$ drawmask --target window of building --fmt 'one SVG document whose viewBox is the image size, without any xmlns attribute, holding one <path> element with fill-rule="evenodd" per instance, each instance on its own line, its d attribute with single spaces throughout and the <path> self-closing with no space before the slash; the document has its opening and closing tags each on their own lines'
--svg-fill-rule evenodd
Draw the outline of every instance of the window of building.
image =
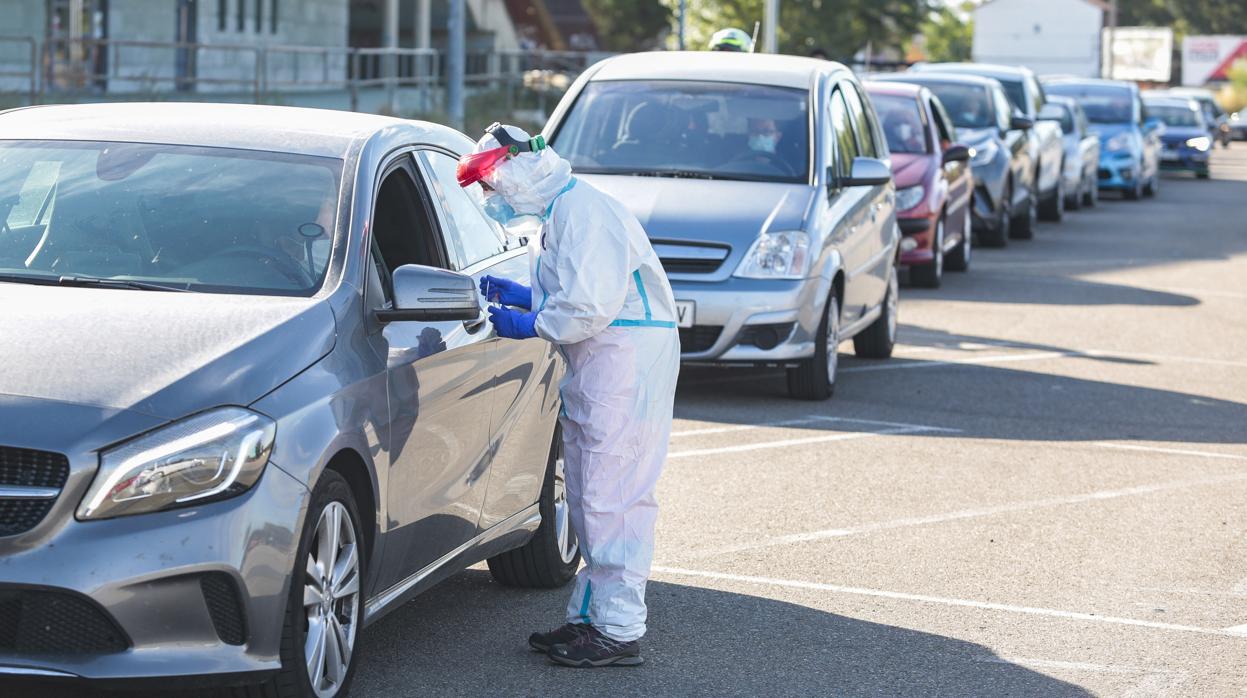
<svg viewBox="0 0 1247 698">
<path fill-rule="evenodd" d="M 246 4 L 246 0 L 237 0 L 236 29 L 239 33 L 245 31 Z"/>
<path fill-rule="evenodd" d="M 263 0 L 255 0 L 254 10 L 255 9 L 254 25 L 255 23 L 254 29 L 256 33 L 263 33 Z"/>
<path fill-rule="evenodd" d="M 278 0 L 271 0 L 270 5 L 270 33 L 275 34 L 277 33 L 278 19 Z"/>
<path fill-rule="evenodd" d="M 218 0 L 217 17 L 217 25 L 218 31 L 223 32 L 227 30 L 228 26 L 228 0 Z"/>
</svg>

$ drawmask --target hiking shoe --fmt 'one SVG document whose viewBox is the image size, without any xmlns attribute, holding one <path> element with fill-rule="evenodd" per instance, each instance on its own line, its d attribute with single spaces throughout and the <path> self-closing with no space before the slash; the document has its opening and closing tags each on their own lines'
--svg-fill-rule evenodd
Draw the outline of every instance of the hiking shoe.
<svg viewBox="0 0 1247 698">
<path fill-rule="evenodd" d="M 622 642 L 611 639 L 589 625 L 587 632 L 583 632 L 570 643 L 554 644 L 547 654 L 554 663 L 573 667 L 634 666 L 642 664 L 639 641 Z"/>
<path fill-rule="evenodd" d="M 588 632 L 590 626 L 586 624 L 575 624 L 569 623 L 546 633 L 535 633 L 531 634 L 528 641 L 530 646 L 533 650 L 545 653 L 550 651 L 551 647 L 558 644 L 567 644 L 572 642 L 582 635 Z"/>
</svg>

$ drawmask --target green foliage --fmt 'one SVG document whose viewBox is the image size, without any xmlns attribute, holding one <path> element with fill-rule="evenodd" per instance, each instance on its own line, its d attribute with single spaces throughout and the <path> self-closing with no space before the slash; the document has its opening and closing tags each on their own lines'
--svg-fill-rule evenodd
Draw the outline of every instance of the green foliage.
<svg viewBox="0 0 1247 698">
<path fill-rule="evenodd" d="M 1118 19 L 1119 26 L 1167 26 L 1173 28 L 1177 36 L 1208 34 L 1247 34 L 1247 3 L 1240 0 L 1119 0 Z"/>
<path fill-rule="evenodd" d="M 925 51 L 927 60 L 934 62 L 967 61 L 971 59 L 971 53 L 973 37 L 973 22 L 967 16 L 963 21 L 963 16 L 949 7 L 945 6 L 931 12 L 921 25 L 920 31 L 925 41 Z"/>
<path fill-rule="evenodd" d="M 672 11 L 659 0 L 582 0 L 585 9 L 591 17 L 598 32 L 599 40 L 604 49 L 623 52 L 644 50 L 656 47 L 661 36 L 673 26 Z"/>
<path fill-rule="evenodd" d="M 926 0 L 781 0 L 778 40 L 780 53 L 805 55 L 816 48 L 823 48 L 832 58 L 847 59 L 871 41 L 876 51 L 889 46 L 900 47 L 918 30 L 934 4 Z M 764 2 L 760 0 L 688 0 L 686 44 L 691 49 L 705 49 L 713 32 L 733 26 L 752 34 L 756 22 L 762 19 Z M 673 13 L 678 10 L 678 0 L 662 0 Z"/>
</svg>

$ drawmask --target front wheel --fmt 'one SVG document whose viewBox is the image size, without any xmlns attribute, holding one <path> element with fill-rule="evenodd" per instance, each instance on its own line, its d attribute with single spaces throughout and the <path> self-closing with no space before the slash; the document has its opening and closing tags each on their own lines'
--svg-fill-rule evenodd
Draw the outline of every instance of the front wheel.
<svg viewBox="0 0 1247 698">
<path fill-rule="evenodd" d="M 858 357 L 879 359 L 888 358 L 892 355 L 896 337 L 898 322 L 898 302 L 899 288 L 896 271 L 892 269 L 879 317 L 869 326 L 853 339 L 855 353 Z"/>
<path fill-rule="evenodd" d="M 930 263 L 911 267 L 910 272 L 911 279 L 915 285 L 928 288 L 938 288 L 942 281 L 944 265 L 945 223 L 943 216 L 936 223 L 935 237 L 932 243 L 932 251 L 933 257 Z"/>
<path fill-rule="evenodd" d="M 506 586 L 530 588 L 555 588 L 563 586 L 574 577 L 581 557 L 577 539 L 571 525 L 569 505 L 566 498 L 564 449 L 561 429 L 556 426 L 539 503 L 541 524 L 530 540 L 523 546 L 492 557 L 487 560 L 490 571 L 495 580 Z"/>
<path fill-rule="evenodd" d="M 1044 220 L 1052 222 L 1060 222 L 1063 217 L 1065 209 L 1065 195 L 1063 178 L 1059 178 L 1055 191 L 1052 196 L 1041 204 L 1040 212 L 1040 217 Z"/>
<path fill-rule="evenodd" d="M 1024 211 L 1014 221 L 1009 236 L 1016 239 L 1032 239 L 1038 218 L 1038 198 L 1036 188 L 1032 185 L 1029 189 Z"/>
<path fill-rule="evenodd" d="M 946 268 L 952 271 L 963 272 L 969 269 L 972 253 L 972 232 L 971 217 L 968 210 L 963 214 L 964 224 L 963 222 L 962 241 L 950 253 L 945 260 Z"/>
<path fill-rule="evenodd" d="M 838 361 L 838 349 L 840 342 L 840 311 L 839 300 L 833 292 L 827 303 L 815 342 L 815 351 L 813 357 L 803 360 L 795 367 L 787 370 L 787 383 L 790 396 L 796 399 L 820 401 L 830 399 L 834 392 Z"/>
<path fill-rule="evenodd" d="M 1091 208 L 1096 206 L 1098 204 L 1099 196 L 1099 191 L 1098 180 L 1090 182 L 1088 187 L 1083 196 L 1083 204 L 1087 207 Z"/>
</svg>

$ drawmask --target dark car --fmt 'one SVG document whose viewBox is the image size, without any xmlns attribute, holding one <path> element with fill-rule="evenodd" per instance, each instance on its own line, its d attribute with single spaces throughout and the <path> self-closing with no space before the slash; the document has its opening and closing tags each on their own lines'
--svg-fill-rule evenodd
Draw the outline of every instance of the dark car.
<svg viewBox="0 0 1247 698">
<path fill-rule="evenodd" d="M 921 286 L 939 287 L 945 267 L 956 272 L 968 269 L 972 251 L 971 210 L 973 191 L 969 148 L 958 143 L 956 128 L 935 95 L 925 87 L 897 82 L 867 82 L 864 86 L 875 107 L 889 148 L 897 193 L 897 218 L 902 234 L 900 262 L 908 268 L 911 282 Z"/>
<path fill-rule="evenodd" d="M 1194 100 L 1200 107 L 1203 112 L 1210 136 L 1215 143 L 1219 142 L 1223 148 L 1228 148 L 1230 143 L 1234 138 L 1234 123 L 1236 114 L 1229 114 L 1222 108 L 1213 91 L 1205 88 L 1191 87 L 1175 87 L 1153 94 L 1171 96 Z"/>
<path fill-rule="evenodd" d="M 971 168 L 975 185 L 972 212 L 972 227 L 978 242 L 986 246 L 1003 247 L 1010 237 L 1028 237 L 1022 230 L 1028 230 L 1035 212 L 1031 206 L 1033 169 L 1026 132 L 1034 123 L 1028 118 L 1015 114 L 1000 83 L 993 79 L 961 74 L 903 73 L 875 76 L 877 82 L 904 82 L 926 87 L 938 98 L 957 131 L 959 139 L 972 148 Z"/>
<path fill-rule="evenodd" d="M 1193 172 L 1197 178 L 1205 179 L 1210 177 L 1209 162 L 1214 143 L 1210 135 L 1205 111 L 1197 101 L 1186 97 L 1155 96 L 1145 95 L 1144 102 L 1149 119 L 1154 119 L 1164 124 L 1164 129 L 1161 134 L 1162 149 L 1160 155 L 1161 169 Z"/>
</svg>

